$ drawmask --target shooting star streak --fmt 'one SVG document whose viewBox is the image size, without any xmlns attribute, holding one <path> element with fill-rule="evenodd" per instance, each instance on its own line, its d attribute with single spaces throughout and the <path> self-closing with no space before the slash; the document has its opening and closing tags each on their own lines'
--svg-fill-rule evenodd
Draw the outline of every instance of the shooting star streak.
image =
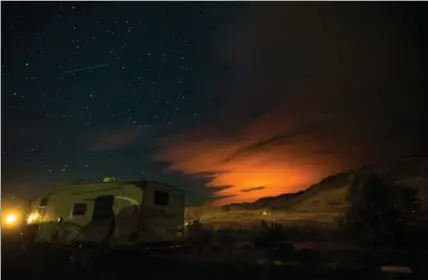
<svg viewBox="0 0 428 280">
<path fill-rule="evenodd" d="M 93 69 L 105 67 L 109 65 L 109 64 L 105 63 L 107 64 L 103 64 L 92 66 L 82 68 L 71 70 L 65 72 L 66 74 L 78 72 L 87 70 L 91 70 Z"/>
</svg>

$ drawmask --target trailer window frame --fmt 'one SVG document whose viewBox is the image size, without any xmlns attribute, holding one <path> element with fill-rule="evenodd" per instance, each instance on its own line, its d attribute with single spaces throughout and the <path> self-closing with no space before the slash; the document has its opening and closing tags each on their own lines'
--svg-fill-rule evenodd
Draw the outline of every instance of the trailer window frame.
<svg viewBox="0 0 428 280">
<path fill-rule="evenodd" d="M 72 216 L 82 216 L 86 215 L 87 209 L 87 203 L 82 202 L 78 202 L 73 205 L 72 214 Z"/>
<path fill-rule="evenodd" d="M 47 197 L 43 197 L 40 202 L 39 205 L 39 207 L 46 207 L 49 201 L 49 198 Z"/>
<path fill-rule="evenodd" d="M 169 193 L 165 191 L 155 190 L 153 196 L 153 202 L 155 206 L 167 206 L 169 205 L 169 201 L 170 197 Z"/>
</svg>

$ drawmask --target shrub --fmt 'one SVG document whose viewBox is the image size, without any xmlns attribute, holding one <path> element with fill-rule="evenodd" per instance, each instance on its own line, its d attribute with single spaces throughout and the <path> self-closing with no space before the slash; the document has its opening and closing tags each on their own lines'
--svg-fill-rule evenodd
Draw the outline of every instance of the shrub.
<svg viewBox="0 0 428 280">
<path fill-rule="evenodd" d="M 254 245 L 259 248 L 264 248 L 273 246 L 275 243 L 281 241 L 285 239 L 285 232 L 283 228 L 282 224 L 281 224 L 277 222 L 273 222 L 267 223 L 264 219 L 261 223 L 261 230 L 258 236 L 257 235 L 254 241 Z"/>
</svg>

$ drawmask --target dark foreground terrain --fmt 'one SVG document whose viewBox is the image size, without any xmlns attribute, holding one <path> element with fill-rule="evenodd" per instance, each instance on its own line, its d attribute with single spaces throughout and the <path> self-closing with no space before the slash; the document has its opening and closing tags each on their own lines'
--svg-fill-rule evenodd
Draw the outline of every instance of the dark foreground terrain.
<svg viewBox="0 0 428 280">
<path fill-rule="evenodd" d="M 92 277 L 100 279 L 119 279 L 123 277 L 137 277 L 142 278 L 153 277 L 157 279 L 177 278 L 197 279 L 300 279 L 417 279 L 414 274 L 406 272 L 382 272 L 379 267 L 338 266 L 312 262 L 298 261 L 283 262 L 262 260 L 250 263 L 238 260 L 228 261 L 219 259 L 207 258 L 208 253 L 190 254 L 137 254 L 124 253 L 106 256 L 94 265 L 93 269 L 72 269 L 68 264 L 67 256 L 59 252 L 46 254 L 36 250 L 30 253 L 22 251 L 17 242 L 2 242 L 2 279 L 88 279 Z"/>
</svg>

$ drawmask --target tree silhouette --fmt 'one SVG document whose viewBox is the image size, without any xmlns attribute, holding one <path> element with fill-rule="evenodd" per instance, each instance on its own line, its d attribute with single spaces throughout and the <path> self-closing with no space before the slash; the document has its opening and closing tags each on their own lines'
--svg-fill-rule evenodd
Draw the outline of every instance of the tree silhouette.
<svg viewBox="0 0 428 280">
<path fill-rule="evenodd" d="M 418 196 L 418 191 L 399 182 L 395 182 L 382 177 L 379 173 L 372 170 L 365 169 L 356 173 L 351 182 L 348 195 L 348 199 L 350 206 L 345 215 L 344 224 L 344 228 L 349 235 L 358 241 L 368 242 L 374 245 L 397 245 L 403 240 L 409 226 L 413 220 L 419 213 L 421 206 Z"/>
</svg>

